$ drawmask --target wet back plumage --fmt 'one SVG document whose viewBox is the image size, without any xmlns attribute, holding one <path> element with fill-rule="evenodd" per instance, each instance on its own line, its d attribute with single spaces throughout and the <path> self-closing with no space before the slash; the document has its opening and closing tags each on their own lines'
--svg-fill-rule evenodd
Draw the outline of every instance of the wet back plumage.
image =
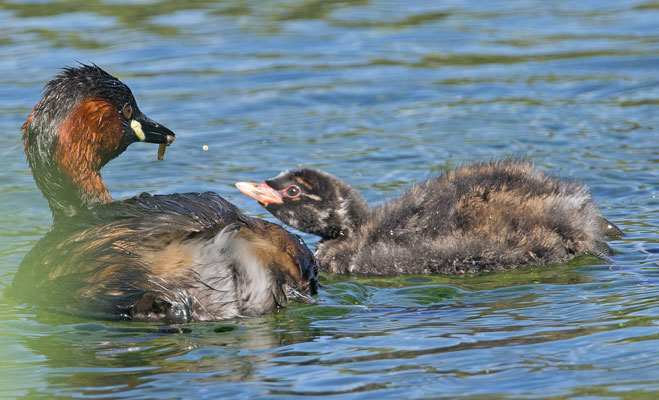
<svg viewBox="0 0 659 400">
<path fill-rule="evenodd" d="M 213 192 L 151 196 L 146 194 L 127 200 L 93 207 L 89 211 L 54 227 L 25 258 L 14 281 L 13 288 L 35 303 L 49 306 L 60 311 L 96 317 L 184 322 L 199 320 L 215 320 L 238 316 L 261 314 L 285 305 L 290 294 L 286 290 L 309 294 L 316 292 L 316 272 L 313 256 L 299 238 L 286 232 L 277 225 L 245 216 L 234 206 Z M 253 255 L 253 259 L 245 260 L 245 249 L 240 248 L 243 242 L 253 242 L 256 236 L 267 251 Z"/>
</svg>

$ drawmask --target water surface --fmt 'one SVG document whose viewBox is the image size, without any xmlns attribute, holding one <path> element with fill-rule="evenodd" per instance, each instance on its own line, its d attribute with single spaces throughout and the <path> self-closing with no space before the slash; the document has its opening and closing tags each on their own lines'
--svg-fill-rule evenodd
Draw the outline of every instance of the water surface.
<svg viewBox="0 0 659 400">
<path fill-rule="evenodd" d="M 357 187 L 373 205 L 400 194 L 404 188 L 437 172 L 471 161 L 510 156 L 524 157 L 548 173 L 587 183 L 603 214 L 625 231 L 625 237 L 610 244 L 618 253 L 609 265 L 587 255 L 564 264 L 481 276 L 357 278 L 324 275 L 318 305 L 292 307 L 264 317 L 174 327 L 89 320 L 56 314 L 0 298 L 0 398 L 218 398 L 321 396 L 341 398 L 655 398 L 659 389 L 659 19 L 659 4 L 652 1 L 415 1 L 208 1 L 133 0 L 59 1 L 0 0 L 0 249 L 0 291 L 6 291 L 24 255 L 50 228 L 50 211 L 35 186 L 23 155 L 19 128 L 39 98 L 41 88 L 62 66 L 93 61 L 128 83 L 145 113 L 176 131 L 179 139 L 158 163 L 155 146 L 136 144 L 102 171 L 113 197 L 120 199 L 142 192 L 217 191 L 251 215 L 271 218 L 254 201 L 239 194 L 232 183 L 242 180 L 260 180 L 301 165 L 331 172 Z M 317 238 L 302 235 L 312 248 Z"/>
</svg>

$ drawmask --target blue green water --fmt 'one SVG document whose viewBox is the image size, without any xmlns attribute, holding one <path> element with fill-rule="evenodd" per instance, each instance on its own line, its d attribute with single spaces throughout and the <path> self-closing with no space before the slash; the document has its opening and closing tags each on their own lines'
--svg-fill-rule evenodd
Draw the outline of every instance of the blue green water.
<svg viewBox="0 0 659 400">
<path fill-rule="evenodd" d="M 480 276 L 359 279 L 324 275 L 317 305 L 292 307 L 267 316 L 163 329 L 157 325 L 86 320 L 50 313 L 0 297 L 0 398 L 283 398 L 321 396 L 336 398 L 506 398 L 655 399 L 659 393 L 659 5 L 653 0 L 586 1 L 250 1 L 98 0 L 94 1 L 0 0 L 0 291 L 5 291 L 25 254 L 50 227 L 49 209 L 35 186 L 22 151 L 19 128 L 39 98 L 41 87 L 65 65 L 93 61 L 128 83 L 145 113 L 177 132 L 179 138 L 158 163 L 155 146 L 136 144 L 102 171 L 113 197 L 122 199 L 141 192 L 216 191 L 252 215 L 270 218 L 254 201 L 239 194 L 232 184 L 240 180 L 261 180 L 298 165 L 326 170 L 353 184 L 375 205 L 397 195 L 408 185 L 441 170 L 467 162 L 513 155 L 527 158 L 549 173 L 586 182 L 604 215 L 624 230 L 625 237 L 610 244 L 618 252 L 610 265 L 586 256 L 565 264 Z M 302 235 L 312 248 L 318 239 Z"/>
</svg>

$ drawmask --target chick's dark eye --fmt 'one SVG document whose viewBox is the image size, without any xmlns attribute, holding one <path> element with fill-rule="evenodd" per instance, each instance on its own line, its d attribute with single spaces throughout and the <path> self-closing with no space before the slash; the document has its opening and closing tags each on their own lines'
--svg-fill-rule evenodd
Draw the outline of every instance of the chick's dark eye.
<svg viewBox="0 0 659 400">
<path fill-rule="evenodd" d="M 132 107 L 130 104 L 126 104 L 122 109 L 122 114 L 126 119 L 130 119 L 132 115 L 133 111 Z"/>
<path fill-rule="evenodd" d="M 298 186 L 294 185 L 290 186 L 286 189 L 286 195 L 289 197 L 297 197 L 300 193 L 300 189 Z"/>
</svg>

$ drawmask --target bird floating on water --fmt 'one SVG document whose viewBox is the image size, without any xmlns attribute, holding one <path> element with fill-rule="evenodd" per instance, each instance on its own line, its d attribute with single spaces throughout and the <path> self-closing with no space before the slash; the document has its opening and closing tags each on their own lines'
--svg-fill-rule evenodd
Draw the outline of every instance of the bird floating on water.
<svg viewBox="0 0 659 400">
<path fill-rule="evenodd" d="M 359 273 L 385 275 L 414 274 L 452 274 L 479 273 L 561 262 L 583 253 L 590 253 L 603 258 L 614 253 L 603 239 L 618 237 L 621 233 L 617 226 L 602 218 L 585 185 L 553 178 L 536 169 L 529 163 L 517 160 L 500 160 L 472 164 L 448 171 L 412 186 L 400 197 L 371 209 L 354 188 L 330 174 L 308 169 L 286 171 L 264 182 L 240 182 L 236 184 L 239 190 L 256 200 L 282 222 L 301 231 L 321 236 L 315 255 L 320 269 L 336 273 Z"/>
<path fill-rule="evenodd" d="M 175 323 L 256 315 L 273 311 L 291 301 L 310 302 L 317 291 L 317 271 L 313 255 L 299 237 L 270 222 L 249 217 L 214 192 L 162 195 L 143 194 L 123 201 L 113 201 L 100 175 L 100 169 L 134 142 L 148 142 L 168 146 L 176 135 L 164 126 L 146 117 L 140 110 L 129 88 L 118 79 L 95 65 L 81 65 L 66 69 L 46 85 L 43 95 L 23 126 L 23 139 L 27 158 L 37 185 L 48 202 L 54 218 L 51 229 L 24 258 L 13 281 L 12 291 L 15 296 L 48 308 L 84 316 L 108 318 L 162 321 Z"/>
</svg>

